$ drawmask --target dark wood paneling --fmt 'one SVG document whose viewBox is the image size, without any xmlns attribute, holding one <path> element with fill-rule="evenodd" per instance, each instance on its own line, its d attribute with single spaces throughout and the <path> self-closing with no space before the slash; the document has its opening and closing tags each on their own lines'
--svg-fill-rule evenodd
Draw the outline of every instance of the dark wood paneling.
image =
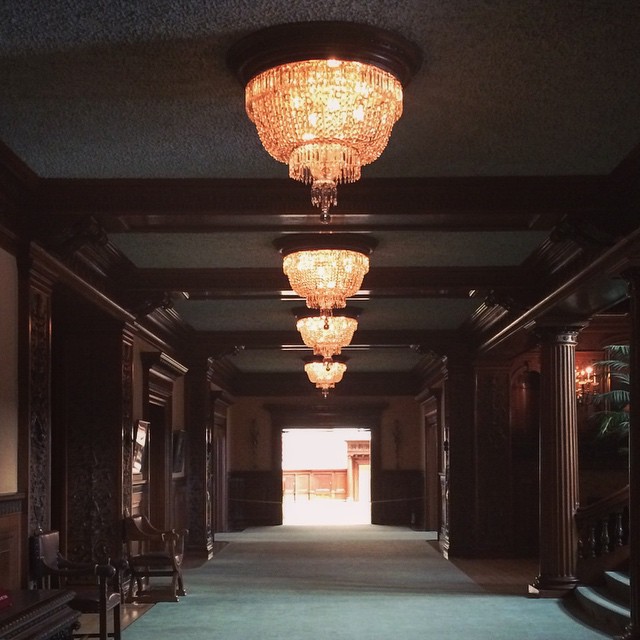
<svg viewBox="0 0 640 640">
<path fill-rule="evenodd" d="M 476 485 L 477 505 L 477 552 L 484 553 L 493 551 L 498 553 L 513 548 L 513 500 L 511 495 L 513 484 L 511 461 L 511 438 L 509 418 L 510 377 L 508 367 L 499 369 L 479 367 L 477 376 L 476 417 L 476 457 L 477 479 Z"/>
<path fill-rule="evenodd" d="M 280 471 L 255 471 L 234 471 L 229 473 L 229 494 L 230 510 L 229 517 L 231 530 L 241 530 L 247 527 L 256 526 L 268 526 L 282 524 L 282 477 Z"/>
<path fill-rule="evenodd" d="M 26 584 L 27 576 L 23 575 L 22 558 L 23 541 L 26 537 L 22 527 L 23 515 L 23 499 L 14 497 L 7 497 L 0 500 L 0 585 L 6 589 L 18 589 Z"/>
<path fill-rule="evenodd" d="M 424 518 L 423 508 L 424 492 L 424 472 L 420 470 L 378 470 L 376 474 L 372 472 L 372 496 L 376 496 L 372 503 L 372 524 L 395 526 L 409 526 L 421 528 Z"/>
</svg>

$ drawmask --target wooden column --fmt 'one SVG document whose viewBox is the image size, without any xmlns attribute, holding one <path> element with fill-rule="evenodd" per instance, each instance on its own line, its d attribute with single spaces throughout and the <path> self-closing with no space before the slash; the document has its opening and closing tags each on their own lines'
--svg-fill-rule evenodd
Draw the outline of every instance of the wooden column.
<svg viewBox="0 0 640 640">
<path fill-rule="evenodd" d="M 575 381 L 575 351 L 578 333 L 582 326 L 556 326 L 538 328 L 541 344 L 540 484 L 540 572 L 528 591 L 534 597 L 559 597 L 573 589 L 577 582 L 575 574 L 577 555 L 577 539 L 574 517 L 578 504 L 577 431 Z"/>
<path fill-rule="evenodd" d="M 630 425 L 628 440 L 629 452 L 629 542 L 630 552 L 629 567 L 631 596 L 630 601 L 631 619 L 622 637 L 626 640 L 640 640 L 640 429 L 640 275 L 640 267 L 634 267 L 624 273 L 630 285 L 632 320 L 632 332 L 630 344 Z"/>
<path fill-rule="evenodd" d="M 456 353 L 450 353 L 447 358 L 447 367 L 445 420 L 450 440 L 442 443 L 449 461 L 444 471 L 442 512 L 447 521 L 447 537 L 441 541 L 441 549 L 445 557 L 471 556 L 477 552 L 478 540 L 477 497 L 476 487 L 477 461 L 477 445 L 474 429 L 474 410 L 476 387 L 475 371 L 472 359 L 469 353 L 462 349 Z"/>
<path fill-rule="evenodd" d="M 187 412 L 188 458 L 189 536 L 186 542 L 191 553 L 204 558 L 213 558 L 214 537 L 213 516 L 213 481 L 212 438 L 214 417 L 213 412 L 214 408 L 211 401 L 211 363 L 209 357 L 192 357 L 186 377 L 185 391 Z"/>
</svg>

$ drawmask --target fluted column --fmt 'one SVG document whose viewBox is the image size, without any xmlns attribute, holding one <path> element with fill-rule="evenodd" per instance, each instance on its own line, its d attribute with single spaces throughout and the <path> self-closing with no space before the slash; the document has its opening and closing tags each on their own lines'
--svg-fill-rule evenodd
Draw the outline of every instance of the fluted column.
<svg viewBox="0 0 640 640">
<path fill-rule="evenodd" d="M 539 574 L 529 590 L 532 595 L 547 597 L 561 596 L 574 587 L 577 581 L 575 574 L 577 555 L 577 538 L 574 517 L 578 504 L 578 473 L 575 380 L 575 350 L 580 327 L 555 326 L 539 328 L 539 335 L 541 339 L 540 440 L 540 531 Z"/>
<path fill-rule="evenodd" d="M 640 430 L 640 275 L 640 267 L 634 267 L 623 273 L 630 284 L 632 327 L 630 344 L 630 424 L 628 445 L 629 449 L 629 538 L 630 556 L 629 563 L 630 585 L 630 605 L 631 619 L 622 637 L 626 640 L 640 640 Z"/>
</svg>

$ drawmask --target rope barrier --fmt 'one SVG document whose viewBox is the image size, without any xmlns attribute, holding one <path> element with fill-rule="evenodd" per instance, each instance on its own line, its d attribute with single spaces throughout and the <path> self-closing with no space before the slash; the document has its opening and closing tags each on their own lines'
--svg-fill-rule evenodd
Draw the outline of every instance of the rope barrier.
<svg viewBox="0 0 640 640">
<path fill-rule="evenodd" d="M 257 503 L 262 504 L 269 504 L 282 505 L 284 501 L 276 501 L 258 500 L 235 498 L 230 498 L 229 502 Z M 371 501 L 371 505 L 376 504 L 396 502 L 407 502 L 412 501 L 423 500 L 422 496 L 417 497 L 392 499 L 380 500 Z"/>
</svg>

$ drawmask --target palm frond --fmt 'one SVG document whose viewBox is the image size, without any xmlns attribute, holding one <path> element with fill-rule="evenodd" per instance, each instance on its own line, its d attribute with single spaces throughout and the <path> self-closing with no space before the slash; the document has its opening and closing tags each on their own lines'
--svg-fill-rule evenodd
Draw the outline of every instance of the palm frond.
<svg viewBox="0 0 640 640">
<path fill-rule="evenodd" d="M 597 394 L 594 399 L 597 405 L 605 405 L 606 410 L 595 412 L 590 419 L 598 426 L 598 434 L 602 437 L 609 435 L 627 436 L 630 426 L 628 407 L 630 400 L 630 344 L 610 345 L 606 346 L 607 358 L 594 364 L 602 372 L 608 374 L 615 387 L 605 392 Z"/>
<path fill-rule="evenodd" d="M 593 414 L 593 418 L 597 423 L 599 436 L 603 436 L 612 434 L 625 435 L 629 429 L 629 416 L 628 412 L 620 411 L 604 411 Z"/>
</svg>

